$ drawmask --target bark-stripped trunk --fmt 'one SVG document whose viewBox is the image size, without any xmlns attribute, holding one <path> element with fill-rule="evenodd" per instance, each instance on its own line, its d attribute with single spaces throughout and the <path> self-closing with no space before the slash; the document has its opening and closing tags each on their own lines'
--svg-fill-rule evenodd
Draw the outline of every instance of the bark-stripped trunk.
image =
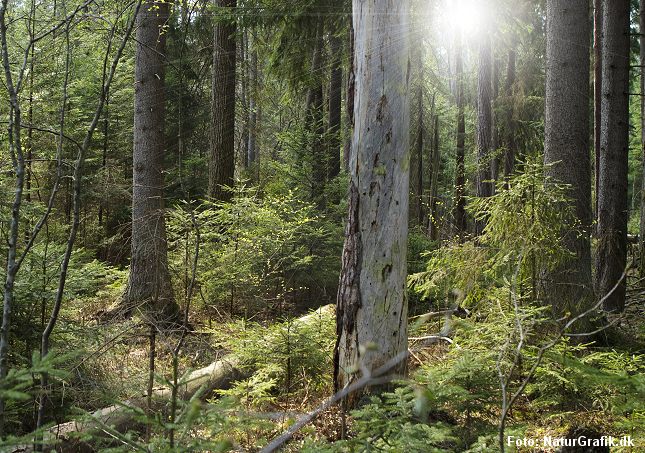
<svg viewBox="0 0 645 453">
<path fill-rule="evenodd" d="M 212 199 L 224 201 L 230 200 L 232 194 L 225 188 L 234 186 L 235 158 L 235 133 L 236 55 L 236 24 L 229 16 L 218 18 L 214 28 L 213 46 L 212 87 L 211 108 L 212 120 L 211 143 L 211 152 L 209 164 L 209 179 L 208 194 Z M 238 0 L 215 0 L 215 5 L 219 8 L 235 8 Z M 215 10 L 224 15 L 225 10 Z"/>
<path fill-rule="evenodd" d="M 476 194 L 479 198 L 492 196 L 494 188 L 492 181 L 491 163 L 490 159 L 492 140 L 491 134 L 492 130 L 492 54 L 490 33 L 487 29 L 481 39 L 479 50 L 478 82 L 477 93 L 477 157 Z M 485 221 L 477 221 L 475 227 L 476 234 L 481 234 L 485 225 Z"/>
<path fill-rule="evenodd" d="M 168 18 L 168 2 L 144 3 L 137 19 L 135 74 L 135 95 L 132 215 L 132 258 L 125 303 L 128 312 L 141 306 L 154 323 L 177 320 L 178 308 L 174 300 L 168 266 L 163 191 L 164 184 L 163 167 L 165 147 L 165 64 L 166 38 L 163 28 Z"/>
<path fill-rule="evenodd" d="M 506 109 L 506 128 L 504 164 L 504 176 L 509 177 L 513 172 L 515 164 L 516 149 L 515 130 L 514 99 L 514 89 L 516 74 L 516 53 L 513 42 L 508 52 L 508 61 L 507 74 L 505 88 L 505 94 L 507 102 Z"/>
<path fill-rule="evenodd" d="M 640 225 L 640 233 L 638 237 L 638 243 L 640 259 L 640 273 L 641 277 L 645 277 L 645 34 L 645 0 L 641 0 L 640 4 L 639 15 L 640 48 L 641 94 L 641 149 L 642 169 L 641 186 Z"/>
<path fill-rule="evenodd" d="M 409 101 L 408 97 L 410 68 L 409 18 L 410 4 L 408 0 L 376 0 L 369 2 L 354 0 L 355 54 L 356 86 L 355 125 L 350 163 L 349 217 L 347 223 L 337 304 L 337 342 L 335 352 L 335 385 L 338 390 L 357 379 L 354 369 L 373 371 L 394 358 L 401 357 L 401 362 L 389 372 L 400 373 L 406 364 L 403 355 L 407 349 L 406 249 L 407 245 L 409 199 Z M 347 408 L 357 403 L 357 395 L 351 395 L 345 402 Z"/>
<path fill-rule="evenodd" d="M 599 192 L 600 170 L 601 138 L 602 97 L 602 50 L 603 16 L 603 0 L 594 0 L 594 135 L 595 173 L 595 207 L 594 211 L 596 222 L 598 219 L 598 206 Z"/>
<path fill-rule="evenodd" d="M 565 225 L 562 233 L 565 247 L 575 256 L 553 271 L 544 274 L 545 296 L 552 306 L 554 314 L 558 317 L 566 312 L 579 313 L 581 309 L 586 309 L 592 297 L 591 257 L 590 240 L 592 220 L 591 197 L 591 175 L 589 149 L 589 120 L 588 116 L 589 100 L 588 87 L 590 59 L 588 50 L 589 30 L 589 5 L 587 0 L 548 0 L 547 5 L 547 56 L 545 134 L 545 153 L 546 175 L 550 182 L 570 185 L 568 194 L 575 217 L 573 224 Z"/>
<path fill-rule="evenodd" d="M 431 166 L 432 171 L 431 178 L 430 199 L 429 203 L 430 207 L 429 224 L 429 235 L 432 240 L 436 241 L 439 239 L 440 225 L 440 219 L 437 211 L 438 209 L 438 192 L 440 163 L 440 141 L 439 126 L 439 115 L 434 115 L 433 142 L 433 154 Z"/>
<path fill-rule="evenodd" d="M 454 223 L 455 231 L 456 235 L 460 235 L 466 232 L 465 193 L 465 125 L 464 102 L 463 59 L 462 37 L 458 35 L 456 50 L 456 79 L 457 123 L 456 146 L 455 194 Z"/>
<path fill-rule="evenodd" d="M 630 0 L 606 0 L 603 6 L 603 38 L 602 49 L 603 69 L 600 172 L 598 210 L 598 246 L 596 256 L 596 289 L 599 297 L 607 296 L 622 276 L 627 261 L 628 181 L 629 107 Z M 624 278 L 616 290 L 604 301 L 604 309 L 608 311 L 620 311 L 624 310 L 626 286 Z"/>
<path fill-rule="evenodd" d="M 336 177 L 340 173 L 341 161 L 340 155 L 341 141 L 341 124 L 342 102 L 342 82 L 343 78 L 342 69 L 342 41 L 339 37 L 332 34 L 330 38 L 331 64 L 331 72 L 329 92 L 329 134 L 330 140 L 329 145 L 328 168 L 328 177 L 330 180 Z"/>
<path fill-rule="evenodd" d="M 312 85 L 307 92 L 306 111 L 306 128 L 309 140 L 309 148 L 311 163 L 311 198 L 320 210 L 325 208 L 325 183 L 327 175 L 327 162 L 325 150 L 324 136 L 325 132 L 323 118 L 323 89 L 321 73 L 323 69 L 323 47 L 324 43 L 323 36 L 323 23 L 321 19 L 317 29 L 312 61 Z"/>
</svg>

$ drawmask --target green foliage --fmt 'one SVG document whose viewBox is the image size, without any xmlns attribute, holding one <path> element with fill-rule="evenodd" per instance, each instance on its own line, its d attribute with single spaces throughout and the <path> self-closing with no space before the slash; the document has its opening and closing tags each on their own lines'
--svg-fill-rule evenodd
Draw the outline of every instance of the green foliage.
<svg viewBox="0 0 645 453">
<path fill-rule="evenodd" d="M 338 270 L 339 243 L 330 227 L 311 206 L 298 200 L 290 193 L 283 196 L 260 196 L 256 189 L 239 188 L 231 203 L 206 204 L 194 211 L 195 221 L 191 219 L 191 206 L 172 210 L 169 214 L 168 230 L 171 250 L 171 265 L 175 275 L 185 275 L 181 283 L 185 287 L 189 285 L 186 275 L 191 273 L 197 228 L 200 232 L 200 250 L 197 271 L 201 293 L 207 305 L 249 314 L 258 310 L 273 309 L 283 310 L 296 303 L 304 302 L 309 306 L 321 305 L 322 300 L 304 301 L 305 295 L 314 294 L 319 299 L 325 288 L 336 285 Z"/>
</svg>

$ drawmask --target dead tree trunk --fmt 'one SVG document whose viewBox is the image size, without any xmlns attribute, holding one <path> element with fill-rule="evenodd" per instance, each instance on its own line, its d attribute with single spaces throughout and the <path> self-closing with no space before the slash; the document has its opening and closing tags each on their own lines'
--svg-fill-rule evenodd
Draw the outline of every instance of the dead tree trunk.
<svg viewBox="0 0 645 453">
<path fill-rule="evenodd" d="M 375 370 L 407 350 L 407 334 L 406 259 L 409 199 L 409 123 L 410 29 L 409 22 L 410 4 L 408 0 L 376 0 L 369 2 L 354 0 L 356 93 L 355 124 L 350 162 L 349 211 L 337 303 L 337 338 L 334 377 L 336 389 L 343 388 L 359 377 L 353 370 L 357 368 L 368 371 Z M 345 402 L 346 408 L 356 404 L 359 395 L 351 395 Z M 398 373 L 404 369 L 403 361 L 389 373 Z"/>
</svg>

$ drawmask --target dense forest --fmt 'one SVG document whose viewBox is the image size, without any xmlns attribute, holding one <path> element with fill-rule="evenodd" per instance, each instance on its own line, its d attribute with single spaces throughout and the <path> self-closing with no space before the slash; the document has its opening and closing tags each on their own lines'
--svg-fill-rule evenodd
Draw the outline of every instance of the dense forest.
<svg viewBox="0 0 645 453">
<path fill-rule="evenodd" d="M 31 0 L 0 0 L 0 275 L 3 295 L 0 332 L 0 451 L 115 452 L 529 452 L 645 452 L 645 0 Z"/>
</svg>

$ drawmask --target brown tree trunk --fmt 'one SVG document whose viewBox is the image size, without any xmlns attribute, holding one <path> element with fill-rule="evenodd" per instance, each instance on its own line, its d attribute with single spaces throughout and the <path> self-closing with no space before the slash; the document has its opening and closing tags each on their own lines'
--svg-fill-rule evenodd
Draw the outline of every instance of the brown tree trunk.
<svg viewBox="0 0 645 453">
<path fill-rule="evenodd" d="M 417 113 L 418 119 L 418 128 L 416 145 L 417 163 L 417 186 L 416 190 L 417 202 L 417 217 L 419 225 L 423 226 L 425 221 L 424 202 L 424 180 L 423 176 L 424 172 L 423 160 L 424 144 L 424 132 L 423 97 L 423 91 L 422 80 L 420 80 L 418 92 L 418 109 Z"/>
<path fill-rule="evenodd" d="M 460 235 L 466 232 L 465 193 L 465 134 L 464 93 L 463 54 L 462 37 L 458 35 L 456 50 L 456 63 L 457 117 L 456 152 L 455 191 L 454 223 L 456 235 Z"/>
<path fill-rule="evenodd" d="M 208 196 L 215 200 L 226 201 L 230 200 L 232 193 L 225 187 L 233 187 L 234 183 L 235 161 L 235 142 L 234 138 L 235 124 L 236 66 L 236 23 L 229 17 L 223 17 L 226 10 L 221 8 L 235 8 L 238 0 L 215 0 L 217 20 L 214 29 L 213 45 L 212 90 L 211 106 L 212 122 L 211 152 L 209 164 L 209 177 Z"/>
<path fill-rule="evenodd" d="M 135 95 L 132 214 L 132 257 L 125 302 L 128 312 L 141 306 L 151 322 L 168 322 L 177 320 L 178 308 L 174 299 L 168 267 L 163 191 L 164 185 L 163 166 L 165 147 L 165 67 L 166 37 L 163 28 L 168 18 L 168 3 L 144 3 L 137 19 L 135 73 Z"/>
<path fill-rule="evenodd" d="M 410 4 L 408 0 L 376 0 L 369 2 L 354 0 L 356 93 L 355 124 L 350 165 L 349 211 L 337 303 L 337 336 L 334 377 L 336 389 L 343 388 L 359 377 L 352 369 L 372 371 L 392 361 L 398 363 L 388 373 L 397 373 L 404 370 L 407 345 L 406 251 L 407 247 L 409 196 L 409 123 L 410 29 L 409 24 Z M 358 395 L 351 395 L 344 403 L 347 408 L 357 403 Z"/>
<path fill-rule="evenodd" d="M 250 78 L 249 89 L 249 133 L 247 151 L 248 149 L 248 162 L 250 167 L 257 166 L 257 139 L 258 117 L 258 82 L 259 78 L 258 71 L 258 57 L 255 39 L 248 47 L 252 47 L 250 59 L 250 67 L 249 74 Z M 253 180 L 257 180 L 256 176 L 257 168 L 252 169 Z"/>
<path fill-rule="evenodd" d="M 590 59 L 588 50 L 589 28 L 589 5 L 587 0 L 548 0 L 547 5 L 547 60 L 546 83 L 545 151 L 546 174 L 549 182 L 569 185 L 570 189 L 568 194 L 575 218 L 572 223 L 563 226 L 563 243 L 573 256 L 552 272 L 546 272 L 544 276 L 545 294 L 553 309 L 554 315 L 558 317 L 567 312 L 575 314 L 587 309 L 592 297 L 591 257 L 590 238 L 592 222 L 591 195 L 591 175 L 589 149 L 589 121 L 588 114 L 589 102 L 588 87 Z"/>
<path fill-rule="evenodd" d="M 342 72 L 342 41 L 338 36 L 331 34 L 330 39 L 331 63 L 331 73 L 329 93 L 329 135 L 330 139 L 329 144 L 328 169 L 328 179 L 333 179 L 340 173 L 341 161 L 341 126 L 343 73 Z"/>
<path fill-rule="evenodd" d="M 435 241 L 439 240 L 440 224 L 440 219 L 437 211 L 438 207 L 438 192 L 440 163 L 440 150 L 439 115 L 434 115 L 433 142 L 433 156 L 431 164 L 432 171 L 431 180 L 430 199 L 429 204 L 430 208 L 429 223 L 429 235 L 432 240 Z"/>
<path fill-rule="evenodd" d="M 640 207 L 639 244 L 640 266 L 640 276 L 645 277 L 645 0 L 640 0 L 639 13 L 640 49 L 639 61 L 640 63 L 640 96 L 641 144 L 642 172 L 640 194 Z"/>
<path fill-rule="evenodd" d="M 606 0 L 603 6 L 602 79 L 602 94 L 601 146 L 598 212 L 598 246 L 596 256 L 596 288 L 599 298 L 608 295 L 617 283 L 618 288 L 604 301 L 604 309 L 608 311 L 620 311 L 624 310 L 626 286 L 625 279 L 619 284 L 626 264 L 627 255 L 628 188 L 629 103 L 630 0 Z"/>
</svg>

